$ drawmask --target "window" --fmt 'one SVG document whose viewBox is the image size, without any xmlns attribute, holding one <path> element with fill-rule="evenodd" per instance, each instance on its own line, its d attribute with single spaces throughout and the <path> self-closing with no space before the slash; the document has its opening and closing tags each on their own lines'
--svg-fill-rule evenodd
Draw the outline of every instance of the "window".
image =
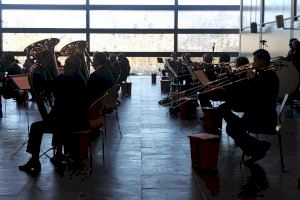
<svg viewBox="0 0 300 200">
<path fill-rule="evenodd" d="M 86 40 L 86 35 L 84 34 L 58 34 L 38 33 L 3 33 L 3 43 L 4 41 L 3 47 L 3 51 L 18 51 L 23 52 L 26 47 L 31 44 L 40 40 L 42 40 L 48 38 L 58 38 L 60 39 L 60 43 L 56 46 L 55 51 L 60 51 L 62 47 L 71 42 L 78 40 Z"/>
<path fill-rule="evenodd" d="M 239 43 L 239 35 L 237 34 L 179 34 L 178 37 L 178 51 L 183 52 L 212 52 L 213 43 L 215 43 L 215 51 L 218 52 L 236 52 L 238 51 Z"/>
<path fill-rule="evenodd" d="M 93 4 L 96 5 L 174 5 L 175 0 L 90 0 L 90 4 L 93 5 Z"/>
<path fill-rule="evenodd" d="M 277 15 L 282 15 L 283 13 L 284 18 L 288 18 L 291 17 L 291 1 L 289 1 L 275 0 L 271 2 L 269 1 L 265 1 L 265 10 L 264 17 L 265 23 L 268 22 L 272 22 L 276 20 L 275 17 Z"/>
<path fill-rule="evenodd" d="M 110 11 L 103 11 L 99 10 L 97 11 L 91 11 L 91 18 L 90 27 L 93 28 L 134 28 L 132 29 L 139 28 L 145 28 L 149 29 L 156 28 L 174 28 L 174 11 L 123 11 L 125 10 L 117 11 L 112 10 Z"/>
<path fill-rule="evenodd" d="M 240 22 L 239 17 L 240 19 L 240 15 L 239 11 L 179 11 L 178 16 L 178 27 L 181 28 L 191 28 L 193 29 L 198 28 L 196 29 L 203 28 L 228 28 L 226 29 L 235 28 L 235 29 L 239 28 Z"/>
<path fill-rule="evenodd" d="M 5 4 L 45 4 L 64 5 L 68 4 L 75 5 L 81 5 L 86 3 L 86 0 L 71 0 L 73 1 L 67 0 L 2 0 L 2 3 Z"/>
<path fill-rule="evenodd" d="M 211 1 L 205 0 L 178 0 L 179 5 L 240 5 L 240 0 L 210 0 Z"/>
<path fill-rule="evenodd" d="M 173 34 L 91 34 L 91 40 L 90 45 L 91 51 L 98 51 L 119 52 L 173 52 Z"/>
<path fill-rule="evenodd" d="M 3 10 L 3 27 L 6 28 L 86 28 L 86 22 L 85 18 L 86 12 L 84 11 L 57 10 L 56 10 Z"/>
</svg>

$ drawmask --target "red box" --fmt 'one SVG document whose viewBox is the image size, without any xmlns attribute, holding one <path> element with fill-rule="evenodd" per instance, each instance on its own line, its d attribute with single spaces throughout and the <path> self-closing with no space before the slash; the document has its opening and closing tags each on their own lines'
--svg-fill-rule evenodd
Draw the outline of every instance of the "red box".
<svg viewBox="0 0 300 200">
<path fill-rule="evenodd" d="M 221 136 L 212 134 L 203 133 L 201 134 L 195 134 L 188 136 L 190 139 L 190 144 L 191 154 L 192 164 L 193 168 L 202 169 L 213 170 L 217 170 L 218 159 L 219 145 L 220 141 L 220 137 Z"/>
</svg>

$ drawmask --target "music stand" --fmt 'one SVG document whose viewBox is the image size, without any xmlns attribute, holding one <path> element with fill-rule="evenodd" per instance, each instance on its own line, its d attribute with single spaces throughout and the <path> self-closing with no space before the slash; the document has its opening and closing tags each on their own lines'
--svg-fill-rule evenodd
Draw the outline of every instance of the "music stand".
<svg viewBox="0 0 300 200">
<path fill-rule="evenodd" d="M 23 74 L 19 75 L 10 75 L 9 78 L 11 78 L 13 82 L 19 90 L 28 91 L 31 89 L 28 78 L 28 74 Z M 29 127 L 29 121 L 28 108 L 29 107 L 25 106 L 25 102 L 24 104 L 25 111 L 27 118 L 27 124 L 28 132 L 27 136 L 24 141 L 19 148 L 11 157 L 12 158 L 28 143 Z"/>
</svg>

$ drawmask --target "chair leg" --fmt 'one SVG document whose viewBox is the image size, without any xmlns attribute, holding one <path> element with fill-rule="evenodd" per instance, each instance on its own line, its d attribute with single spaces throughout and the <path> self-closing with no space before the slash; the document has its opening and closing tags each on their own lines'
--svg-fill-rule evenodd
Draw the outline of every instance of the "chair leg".
<svg viewBox="0 0 300 200">
<path fill-rule="evenodd" d="M 242 156 L 240 162 L 240 170 L 242 167 L 243 162 L 244 164 L 245 154 L 245 153 L 243 151 Z"/>
<path fill-rule="evenodd" d="M 120 127 L 118 114 L 118 110 L 116 107 L 115 114 L 116 112 L 116 117 L 119 130 L 120 135 L 122 138 L 122 135 Z"/>
<path fill-rule="evenodd" d="M 283 160 L 282 145 L 281 134 L 279 130 L 277 133 L 279 143 L 280 151 L 281 160 L 282 172 L 286 171 L 285 170 L 284 161 Z"/>
<path fill-rule="evenodd" d="M 47 154 L 48 152 L 52 150 L 54 150 L 53 146 L 52 148 L 51 148 L 44 152 L 45 151 L 41 150 L 42 154 L 38 157 L 40 158 L 44 155 L 48 157 L 48 158 L 52 158 L 48 155 Z"/>
<path fill-rule="evenodd" d="M 93 164 L 92 159 L 92 148 L 91 139 L 89 139 L 89 152 L 90 156 L 89 154 L 90 158 L 90 174 L 92 174 L 92 169 L 93 167 L 92 162 Z"/>
<path fill-rule="evenodd" d="M 105 132 L 104 130 L 105 138 L 106 140 L 106 125 L 107 127 L 106 120 L 106 115 L 104 113 L 104 126 L 105 130 L 104 128 Z"/>
<path fill-rule="evenodd" d="M 102 139 L 102 148 L 103 160 L 103 164 L 105 164 L 105 146 L 104 141 L 105 137 L 104 139 L 104 135 L 103 131 L 101 131 Z"/>
</svg>

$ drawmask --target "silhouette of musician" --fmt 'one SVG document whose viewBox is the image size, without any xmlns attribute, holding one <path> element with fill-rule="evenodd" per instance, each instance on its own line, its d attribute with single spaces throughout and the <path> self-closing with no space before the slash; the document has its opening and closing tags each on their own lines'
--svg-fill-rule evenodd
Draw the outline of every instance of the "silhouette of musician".
<svg viewBox="0 0 300 200">
<path fill-rule="evenodd" d="M 253 163 L 263 158 L 270 147 L 271 143 L 264 141 L 260 141 L 247 133 L 247 131 L 258 133 L 274 134 L 277 122 L 276 103 L 279 87 L 279 80 L 275 72 L 270 70 L 263 71 L 262 69 L 270 65 L 270 55 L 266 50 L 260 49 L 253 53 L 254 57 L 254 61 L 253 66 L 257 69 L 256 73 L 249 71 L 248 77 L 251 79 L 236 84 L 233 84 L 232 87 L 225 88 L 225 95 L 226 103 L 219 106 L 219 110 L 227 123 L 226 131 L 228 135 L 232 137 L 238 146 L 242 149 L 246 156 L 251 157 L 246 161 L 249 163 Z M 243 110 L 245 114 L 240 118 L 231 111 L 236 109 Z"/>
<path fill-rule="evenodd" d="M 36 175 L 41 169 L 41 165 L 39 159 L 39 154 L 43 133 L 53 133 L 53 139 L 52 144 L 58 147 L 56 157 L 52 160 L 61 159 L 61 153 L 62 155 L 61 145 L 67 145 L 69 148 L 69 152 L 73 160 L 79 159 L 78 154 L 79 148 L 77 139 L 67 133 L 74 131 L 86 130 L 89 126 L 88 118 L 87 117 L 88 105 L 86 83 L 84 78 L 80 71 L 81 67 L 81 61 L 79 57 L 75 56 L 69 56 L 65 62 L 64 73 L 57 76 L 51 84 L 55 99 L 54 106 L 48 115 L 46 120 L 32 123 L 30 128 L 28 144 L 26 151 L 32 156 L 26 164 L 19 166 L 19 169 L 32 175 Z"/>
</svg>

